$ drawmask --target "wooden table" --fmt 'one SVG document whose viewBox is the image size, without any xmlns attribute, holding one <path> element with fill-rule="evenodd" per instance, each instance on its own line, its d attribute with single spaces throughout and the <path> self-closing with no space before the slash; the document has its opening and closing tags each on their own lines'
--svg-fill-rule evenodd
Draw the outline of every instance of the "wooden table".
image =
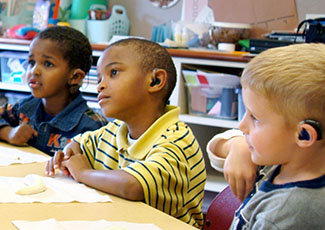
<svg viewBox="0 0 325 230">
<path fill-rule="evenodd" d="M 197 229 L 189 225 L 156 209 L 149 206 L 142 202 L 137 202 L 125 200 L 112 195 L 109 195 L 114 202 L 100 203 L 80 203 L 76 202 L 68 203 L 51 203 L 47 204 L 43 203 L 29 203 L 23 204 L 19 203 L 0 203 L 0 229 L 2 230 L 17 229 L 10 221 L 18 220 L 38 221 L 51 218 L 54 218 L 59 221 L 70 220 L 84 220 L 93 221 L 101 219 L 104 219 L 108 221 L 124 221 L 140 223 L 152 223 L 162 229 L 174 230 L 184 230 Z M 16 164 L 8 166 L 0 166 L 0 176 L 24 176 L 28 174 L 33 173 L 45 176 L 45 163 L 32 163 L 28 164 Z M 45 154 L 31 147 L 19 147 L 20 150 L 38 154 Z M 0 142 L 0 146 L 11 146 L 4 143 Z"/>
</svg>

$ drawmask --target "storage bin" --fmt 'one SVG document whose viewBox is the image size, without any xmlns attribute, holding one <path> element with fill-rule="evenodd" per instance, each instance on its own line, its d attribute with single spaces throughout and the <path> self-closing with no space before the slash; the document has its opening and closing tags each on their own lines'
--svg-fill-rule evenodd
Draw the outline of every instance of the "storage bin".
<svg viewBox="0 0 325 230">
<path fill-rule="evenodd" d="M 128 35 L 129 33 L 129 20 L 126 13 L 126 9 L 123 6 L 119 5 L 114 5 L 112 9 L 112 13 L 109 19 L 105 20 L 89 20 L 88 18 L 87 25 L 87 33 L 89 40 L 93 43 L 109 42 L 113 35 Z"/>
<path fill-rule="evenodd" d="M 219 118 L 226 119 L 236 119 L 238 116 L 238 95 L 236 94 L 236 90 L 240 85 L 240 78 L 236 75 L 213 72 L 205 72 L 200 70 L 194 71 L 189 71 L 183 70 L 182 73 L 187 87 L 188 103 L 188 110 L 190 114 L 196 114 L 202 116 L 206 116 Z"/>
<path fill-rule="evenodd" d="M 188 94 L 188 109 L 190 114 L 196 114 L 196 115 L 212 117 L 224 119 L 236 119 L 238 115 L 238 101 L 237 96 L 235 92 L 236 88 L 230 88 L 216 85 L 212 86 L 206 85 L 187 85 Z"/>
<path fill-rule="evenodd" d="M 14 83 L 23 84 L 25 81 L 25 75 L 27 66 L 27 62 L 28 54 L 25 52 L 17 52 L 3 51 L 5 52 L 0 52 L 0 57 L 1 81 L 7 83 Z"/>
<path fill-rule="evenodd" d="M 71 27 L 78 30 L 84 34 L 86 37 L 87 35 L 87 18 L 85 19 L 72 19 L 68 20 L 69 23 Z"/>
</svg>

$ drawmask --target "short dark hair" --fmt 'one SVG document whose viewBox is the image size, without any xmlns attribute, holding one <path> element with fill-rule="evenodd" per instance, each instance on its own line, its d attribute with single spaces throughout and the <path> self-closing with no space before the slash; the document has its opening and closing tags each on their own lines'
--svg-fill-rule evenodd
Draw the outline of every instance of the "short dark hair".
<svg viewBox="0 0 325 230">
<path fill-rule="evenodd" d="M 136 51 L 140 58 L 141 62 L 141 67 L 144 73 L 153 72 L 154 68 L 163 69 L 166 71 L 168 76 L 167 83 L 166 93 L 163 99 L 165 104 L 168 104 L 169 97 L 170 97 L 175 87 L 176 81 L 176 69 L 172 59 L 170 55 L 166 49 L 155 42 L 148 40 L 137 38 L 130 38 L 126 39 L 122 39 L 109 45 L 106 49 L 107 49 L 113 46 L 129 46 Z"/>
<path fill-rule="evenodd" d="M 40 32 L 35 38 L 42 39 L 49 39 L 58 43 L 58 47 L 62 52 L 63 58 L 67 60 L 71 69 L 78 68 L 82 69 L 86 74 L 90 70 L 92 63 L 92 48 L 89 41 L 87 37 L 79 31 L 71 27 L 63 26 L 53 26 L 45 29 Z"/>
</svg>

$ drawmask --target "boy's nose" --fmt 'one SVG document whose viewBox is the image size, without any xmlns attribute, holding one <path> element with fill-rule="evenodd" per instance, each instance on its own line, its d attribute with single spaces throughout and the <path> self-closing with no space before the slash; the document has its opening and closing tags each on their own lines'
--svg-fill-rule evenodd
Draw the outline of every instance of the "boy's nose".
<svg viewBox="0 0 325 230">
<path fill-rule="evenodd" d="M 40 73 L 40 67 L 39 69 L 38 65 L 35 64 L 31 69 L 31 73 L 34 75 L 39 75 Z"/>
<path fill-rule="evenodd" d="M 238 127 L 244 134 L 248 134 L 247 121 L 247 113 L 245 113 L 242 119 L 239 124 L 239 127 Z"/>
<path fill-rule="evenodd" d="M 97 92 L 100 93 L 103 89 L 104 91 L 105 87 L 103 83 L 101 82 L 99 82 L 97 86 Z"/>
</svg>

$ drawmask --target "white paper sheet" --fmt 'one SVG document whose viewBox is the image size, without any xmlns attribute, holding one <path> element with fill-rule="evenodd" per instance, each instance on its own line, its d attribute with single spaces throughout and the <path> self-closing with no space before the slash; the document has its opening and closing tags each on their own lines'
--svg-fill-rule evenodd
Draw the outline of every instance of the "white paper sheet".
<svg viewBox="0 0 325 230">
<path fill-rule="evenodd" d="M 101 194 L 96 190 L 85 185 L 77 182 L 70 177 L 67 177 L 61 174 L 52 178 L 53 177 L 41 177 L 46 185 L 47 188 L 46 191 L 37 194 L 29 195 L 19 195 L 15 193 L 16 190 L 24 185 L 24 177 L 6 177 L 0 176 L 0 203 L 31 203 L 35 202 L 48 203 L 61 203 L 72 202 L 74 201 L 87 203 L 104 202 L 112 202 L 111 198 L 106 194 L 105 195 Z"/>
<path fill-rule="evenodd" d="M 46 229 L 57 230 L 76 230 L 74 229 L 83 230 L 94 230 L 94 229 L 98 230 L 102 229 L 109 230 L 161 230 L 156 225 L 148 223 L 148 224 L 137 223 L 123 222 L 110 222 L 105 220 L 91 221 L 57 221 L 54 219 L 48 219 L 41 221 L 28 221 L 16 220 L 11 222 L 20 230 L 42 230 Z"/>
<path fill-rule="evenodd" d="M 0 166 L 7 166 L 15 163 L 19 163 L 21 164 L 25 163 L 40 162 L 44 162 L 49 160 L 50 158 L 49 156 L 45 156 L 43 155 L 30 153 L 22 151 L 16 148 L 0 146 Z"/>
</svg>

